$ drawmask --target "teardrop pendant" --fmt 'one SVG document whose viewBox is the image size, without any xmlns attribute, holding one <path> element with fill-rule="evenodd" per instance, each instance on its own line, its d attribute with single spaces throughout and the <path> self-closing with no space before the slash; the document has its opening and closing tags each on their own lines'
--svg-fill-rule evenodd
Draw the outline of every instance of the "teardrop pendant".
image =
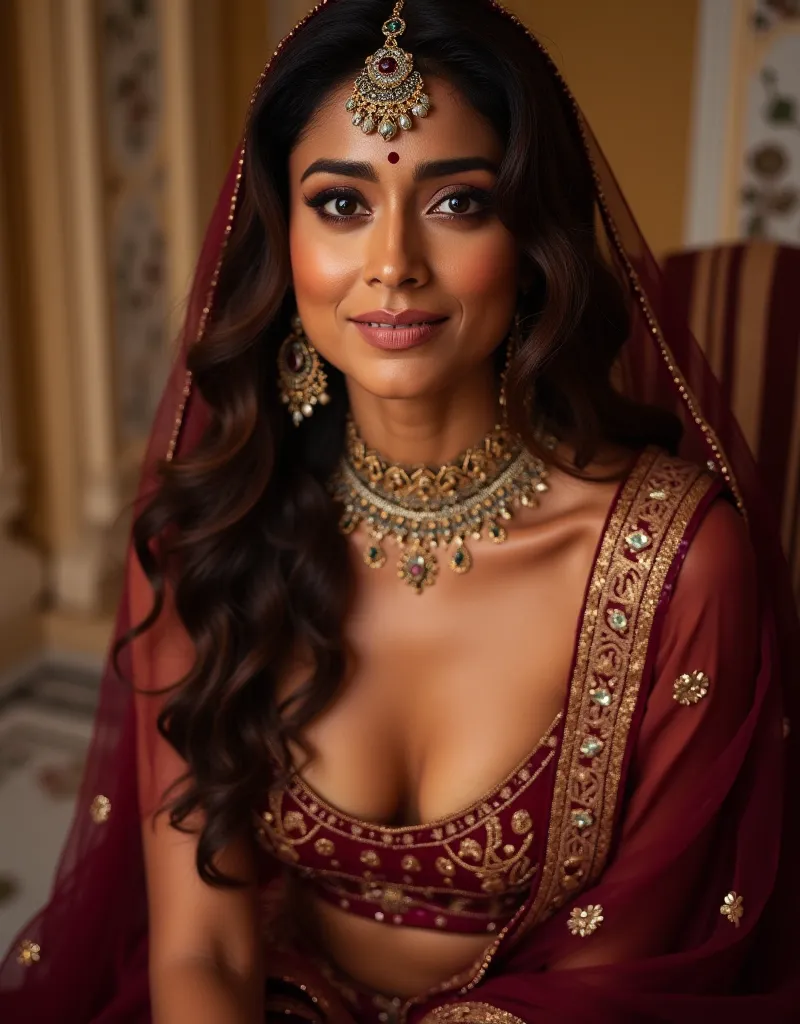
<svg viewBox="0 0 800 1024">
<path fill-rule="evenodd" d="M 462 538 L 457 538 L 457 546 L 455 551 L 448 564 L 450 569 L 457 574 L 463 574 L 469 571 L 472 566 L 472 557 Z"/>
<path fill-rule="evenodd" d="M 364 555 L 364 562 L 371 568 L 380 569 L 386 562 L 386 554 L 380 542 L 380 538 L 375 538 L 365 550 Z"/>
</svg>

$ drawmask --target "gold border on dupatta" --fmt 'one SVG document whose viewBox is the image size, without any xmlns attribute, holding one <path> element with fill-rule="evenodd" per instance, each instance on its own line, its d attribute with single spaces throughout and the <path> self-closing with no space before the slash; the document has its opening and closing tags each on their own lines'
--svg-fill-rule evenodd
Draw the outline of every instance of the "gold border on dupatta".
<svg viewBox="0 0 800 1024">
<path fill-rule="evenodd" d="M 699 467 L 652 449 L 642 458 L 626 484 L 601 545 L 589 589 L 577 651 L 561 754 L 556 774 L 542 881 L 529 911 L 519 923 L 515 938 L 545 919 L 599 878 L 608 861 L 620 797 L 623 763 L 639 698 L 654 618 L 667 575 L 690 522 L 714 479 Z M 588 736 L 603 744 L 594 756 L 581 749 Z M 639 552 L 630 543 L 637 531 L 648 541 Z"/>
<path fill-rule="evenodd" d="M 542 876 L 533 901 L 524 905 L 474 965 L 422 998 L 411 1000 L 404 1009 L 453 990 L 465 995 L 480 984 L 504 943 L 513 944 L 600 877 L 609 857 L 622 784 L 622 768 L 639 697 L 655 613 L 668 574 L 688 526 L 714 478 L 700 467 L 651 447 L 643 452 L 623 485 L 599 545 L 583 611 L 568 697 L 561 751 L 556 772 Z M 590 758 L 579 749 L 588 734 L 602 740 L 602 748 Z M 572 812 L 587 809 L 594 819 L 588 827 L 579 828 Z M 624 612 L 626 628 L 615 629 L 608 618 L 615 609 Z M 645 532 L 648 544 L 638 552 L 629 542 L 636 532 Z M 602 688 L 612 696 L 607 708 L 593 697 Z"/>
</svg>

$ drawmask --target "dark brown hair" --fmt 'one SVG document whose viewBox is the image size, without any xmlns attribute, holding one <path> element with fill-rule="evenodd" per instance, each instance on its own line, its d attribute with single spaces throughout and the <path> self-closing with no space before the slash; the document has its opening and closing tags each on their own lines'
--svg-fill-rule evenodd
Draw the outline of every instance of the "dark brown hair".
<svg viewBox="0 0 800 1024">
<path fill-rule="evenodd" d="M 172 825 L 184 829 L 194 810 L 205 812 L 197 853 L 198 871 L 211 884 L 236 884 L 216 867 L 217 854 L 242 831 L 269 784 L 289 772 L 288 740 L 302 744 L 303 729 L 330 704 L 340 688 L 347 661 L 343 629 L 352 585 L 346 546 L 326 484 L 341 454 L 347 410 L 343 375 L 329 366 L 331 404 L 295 430 L 278 398 L 276 358 L 292 312 L 288 239 L 288 156 L 333 87 L 351 78 L 380 42 L 380 26 L 392 6 L 384 0 L 335 0 L 312 19 L 284 49 L 260 88 L 249 120 L 240 206 L 223 261 L 208 331 L 188 354 L 195 385 L 212 416 L 197 449 L 162 467 L 159 491 L 134 524 L 134 547 L 157 594 L 153 611 L 134 633 L 146 630 L 161 613 L 165 577 L 174 587 L 176 609 L 197 650 L 194 667 L 176 686 L 159 719 L 159 730 L 189 765 L 190 772 L 167 805 Z M 408 29 L 402 41 L 424 73 L 449 78 L 506 143 L 493 204 L 518 241 L 532 284 L 520 308 L 524 336 L 508 377 L 509 422 L 536 451 L 535 427 L 544 427 L 573 444 L 578 472 L 608 440 L 633 449 L 650 442 L 674 449 L 680 428 L 668 414 L 624 400 L 611 386 L 611 370 L 630 329 L 624 293 L 598 253 L 591 172 L 570 109 L 546 63 L 519 29 L 485 0 L 408 1 L 405 13 Z M 279 706 L 275 689 L 289 658 L 298 648 L 310 652 L 315 669 L 292 700 Z"/>
</svg>

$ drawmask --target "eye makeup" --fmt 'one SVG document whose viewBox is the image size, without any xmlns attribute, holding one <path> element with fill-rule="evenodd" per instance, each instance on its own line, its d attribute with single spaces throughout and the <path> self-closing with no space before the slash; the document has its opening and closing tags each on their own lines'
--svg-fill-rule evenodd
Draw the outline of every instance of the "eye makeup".
<svg viewBox="0 0 800 1024">
<path fill-rule="evenodd" d="M 316 212 L 320 219 L 330 222 L 345 223 L 361 219 L 365 214 L 348 213 L 343 210 L 338 213 L 332 213 L 324 208 L 336 200 L 366 207 L 366 201 L 358 191 L 348 187 L 337 186 L 323 190 L 312 197 L 304 197 L 305 204 Z M 470 220 L 488 215 L 492 207 L 492 193 L 476 186 L 454 186 L 444 195 L 437 198 L 436 202 L 430 207 L 429 212 L 434 212 L 447 201 L 471 201 L 478 204 L 480 208 L 469 212 L 462 212 L 452 209 L 447 212 L 441 212 L 435 215 L 450 220 Z"/>
</svg>

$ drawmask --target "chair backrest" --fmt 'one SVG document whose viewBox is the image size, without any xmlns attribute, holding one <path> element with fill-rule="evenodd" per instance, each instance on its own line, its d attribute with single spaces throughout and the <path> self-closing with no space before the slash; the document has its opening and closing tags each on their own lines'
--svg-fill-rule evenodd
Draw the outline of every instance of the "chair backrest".
<svg viewBox="0 0 800 1024">
<path fill-rule="evenodd" d="M 796 596 L 800 602 L 800 248 L 758 240 L 669 254 L 664 263 L 667 291 L 677 315 L 687 318 L 734 411 L 743 432 L 757 460 L 765 486 L 775 508 L 785 550 L 791 566 Z"/>
</svg>

